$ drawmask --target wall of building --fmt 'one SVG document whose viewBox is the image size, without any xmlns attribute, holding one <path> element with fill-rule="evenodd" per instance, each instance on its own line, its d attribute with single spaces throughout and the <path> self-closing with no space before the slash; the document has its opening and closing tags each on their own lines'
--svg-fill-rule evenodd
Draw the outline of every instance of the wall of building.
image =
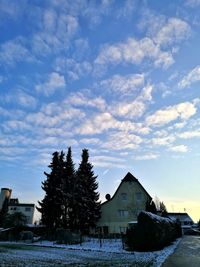
<svg viewBox="0 0 200 267">
<path fill-rule="evenodd" d="M 14 212 L 19 212 L 23 213 L 26 217 L 27 219 L 27 223 L 29 224 L 33 224 L 34 210 L 34 205 L 28 204 L 18 204 L 16 205 L 10 205 L 8 208 L 8 213 L 11 214 L 16 213 Z"/>
<path fill-rule="evenodd" d="M 145 210 L 146 206 L 146 202 L 151 198 L 144 190 L 141 185 L 137 182 L 122 182 L 117 191 L 112 199 L 108 201 L 101 205 L 101 209 L 102 213 L 100 218 L 97 224 L 98 227 L 108 227 L 108 233 L 118 233 L 125 232 L 129 222 L 133 221 L 137 221 L 137 217 L 140 211 Z"/>
</svg>

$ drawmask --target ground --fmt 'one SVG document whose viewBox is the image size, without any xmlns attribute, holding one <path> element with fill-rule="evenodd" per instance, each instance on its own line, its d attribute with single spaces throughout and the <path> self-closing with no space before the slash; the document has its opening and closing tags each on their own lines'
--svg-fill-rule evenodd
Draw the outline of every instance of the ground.
<svg viewBox="0 0 200 267">
<path fill-rule="evenodd" d="M 174 250 L 180 240 L 162 250 L 153 252 L 132 252 L 124 251 L 120 240 L 104 240 L 101 248 L 98 240 L 92 239 L 93 240 L 88 240 L 81 245 L 73 245 L 69 246 L 63 245 L 57 245 L 46 241 L 37 243 L 33 245 L 18 243 L 0 242 L 0 267 L 11 267 L 15 266 L 20 267 L 43 267 L 60 266 L 58 267 L 67 266 L 73 266 L 82 267 L 80 266 L 94 267 L 98 266 L 103 267 L 113 266 L 120 267 L 118 266 L 129 267 L 147 267 L 151 266 L 156 267 L 160 266 L 164 261 Z"/>
<path fill-rule="evenodd" d="M 199 267 L 200 265 L 200 236 L 184 236 L 179 245 L 176 249 L 174 254 L 171 255 L 162 266 L 163 267 L 189 267 L 187 266 L 195 267 Z"/>
</svg>

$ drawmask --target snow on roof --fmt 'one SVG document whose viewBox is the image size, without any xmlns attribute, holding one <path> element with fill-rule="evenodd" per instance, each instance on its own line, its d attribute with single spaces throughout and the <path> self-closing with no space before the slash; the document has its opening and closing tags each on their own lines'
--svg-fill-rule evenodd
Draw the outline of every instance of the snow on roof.
<svg viewBox="0 0 200 267">
<path fill-rule="evenodd" d="M 167 215 L 170 219 L 174 220 L 179 219 L 181 221 L 186 221 L 193 222 L 193 221 L 190 216 L 186 213 L 182 213 L 170 212 L 172 213 L 167 213 Z"/>
</svg>

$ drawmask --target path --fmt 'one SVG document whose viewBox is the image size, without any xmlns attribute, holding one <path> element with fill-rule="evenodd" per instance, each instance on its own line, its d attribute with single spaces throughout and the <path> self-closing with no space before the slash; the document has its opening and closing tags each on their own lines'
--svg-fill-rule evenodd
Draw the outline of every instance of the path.
<svg viewBox="0 0 200 267">
<path fill-rule="evenodd" d="M 184 236 L 173 254 L 167 258 L 167 260 L 163 263 L 162 267 L 200 267 L 200 236 Z"/>
</svg>

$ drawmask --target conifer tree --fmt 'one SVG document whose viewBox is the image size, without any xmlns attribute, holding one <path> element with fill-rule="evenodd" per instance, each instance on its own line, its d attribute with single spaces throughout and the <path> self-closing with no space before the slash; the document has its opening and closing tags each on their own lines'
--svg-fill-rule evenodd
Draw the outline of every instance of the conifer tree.
<svg viewBox="0 0 200 267">
<path fill-rule="evenodd" d="M 157 211 L 156 206 L 153 200 L 149 200 L 151 201 L 147 201 L 146 204 L 146 211 L 150 212 L 154 214 L 157 214 Z"/>
<path fill-rule="evenodd" d="M 70 229 L 73 228 L 73 219 L 74 215 L 73 206 L 74 200 L 75 180 L 75 169 L 74 164 L 72 158 L 71 146 L 70 148 L 69 146 L 68 151 L 66 158 L 66 160 L 64 163 L 62 175 L 62 187 L 63 207 L 63 227 L 67 228 L 68 226 Z"/>
<path fill-rule="evenodd" d="M 63 164 L 63 158 L 64 156 L 62 152 L 60 156 L 59 153 L 54 151 L 52 161 L 49 166 L 48 166 L 51 170 L 50 174 L 44 172 L 47 178 L 43 183 L 42 181 L 42 188 L 45 192 L 45 196 L 43 200 L 38 202 L 40 206 L 41 207 L 37 207 L 37 209 L 42 215 L 42 223 L 46 225 L 49 228 L 59 227 L 61 223 L 62 209 L 62 202 L 61 181 L 61 175 Z"/>
<path fill-rule="evenodd" d="M 0 211 L 0 226 L 4 226 L 4 222 L 5 224 L 6 217 L 8 213 L 8 207 L 9 199 L 7 196 L 4 200 L 2 207 L 2 209 Z"/>
<path fill-rule="evenodd" d="M 167 209 L 164 203 L 165 202 L 160 202 L 160 211 L 162 216 L 165 217 L 167 216 Z"/>
<path fill-rule="evenodd" d="M 87 149 L 83 149 L 82 152 L 82 159 L 76 174 L 76 214 L 78 211 L 79 217 L 78 215 L 77 221 L 79 228 L 82 231 L 88 231 L 90 227 L 94 227 L 96 223 L 96 222 L 100 216 L 100 210 L 99 193 L 96 191 L 98 187 L 98 183 L 96 181 L 97 176 L 94 175 L 93 168 L 92 164 L 89 161 L 89 154 Z"/>
</svg>

